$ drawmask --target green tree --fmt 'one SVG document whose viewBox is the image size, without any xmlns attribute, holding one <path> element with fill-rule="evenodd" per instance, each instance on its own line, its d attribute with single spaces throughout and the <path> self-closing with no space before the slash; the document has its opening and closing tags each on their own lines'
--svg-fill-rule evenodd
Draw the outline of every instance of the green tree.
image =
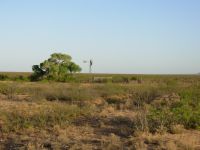
<svg viewBox="0 0 200 150">
<path fill-rule="evenodd" d="M 46 60 L 38 65 L 34 65 L 32 68 L 33 72 L 32 79 L 35 80 L 47 79 L 52 80 L 63 80 L 63 78 L 65 78 L 70 74 L 78 72 L 82 71 L 81 70 L 80 66 L 72 62 L 72 57 L 66 54 L 59 53 L 55 53 L 51 55 L 51 57 L 47 60 Z"/>
<path fill-rule="evenodd" d="M 80 66 L 74 63 L 75 62 L 70 62 L 69 66 L 68 67 L 70 73 L 78 72 L 82 71 L 81 70 Z"/>
</svg>

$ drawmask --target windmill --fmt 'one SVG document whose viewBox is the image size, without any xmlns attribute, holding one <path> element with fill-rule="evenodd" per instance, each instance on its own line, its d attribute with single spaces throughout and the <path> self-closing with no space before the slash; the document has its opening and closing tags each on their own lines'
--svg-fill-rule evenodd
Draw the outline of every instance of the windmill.
<svg viewBox="0 0 200 150">
<path fill-rule="evenodd" d="M 92 73 L 93 60 L 91 58 L 89 61 L 85 60 L 84 59 L 83 63 L 88 63 L 89 65 L 89 73 Z"/>
</svg>

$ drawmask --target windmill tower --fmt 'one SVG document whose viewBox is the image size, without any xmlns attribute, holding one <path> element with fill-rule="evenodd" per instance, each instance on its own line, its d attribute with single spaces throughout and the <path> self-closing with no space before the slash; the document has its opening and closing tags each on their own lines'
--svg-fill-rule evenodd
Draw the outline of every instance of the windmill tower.
<svg viewBox="0 0 200 150">
<path fill-rule="evenodd" d="M 88 63 L 89 65 L 89 71 L 90 75 L 92 72 L 93 60 L 92 59 L 88 60 L 90 61 L 84 60 L 83 63 Z"/>
<path fill-rule="evenodd" d="M 91 58 L 89 63 L 90 63 L 89 67 L 90 65 L 89 69 L 89 72 L 92 73 L 93 60 Z"/>
</svg>

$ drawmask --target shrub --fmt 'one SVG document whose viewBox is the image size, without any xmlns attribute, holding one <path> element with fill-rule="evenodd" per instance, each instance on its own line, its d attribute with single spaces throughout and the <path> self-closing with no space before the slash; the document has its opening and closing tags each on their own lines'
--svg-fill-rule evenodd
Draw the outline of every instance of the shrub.
<svg viewBox="0 0 200 150">
<path fill-rule="evenodd" d="M 8 79 L 10 78 L 6 75 L 0 74 L 0 80 L 3 81 Z"/>
<path fill-rule="evenodd" d="M 130 78 L 130 80 L 135 81 L 137 81 L 137 77 L 133 76 Z"/>
<path fill-rule="evenodd" d="M 185 126 L 186 128 L 199 129 L 200 129 L 200 113 L 199 111 L 195 111 L 190 108 L 184 107 L 180 107 L 182 108 L 178 108 L 175 110 L 175 114 L 179 122 Z"/>
<path fill-rule="evenodd" d="M 149 104 L 154 100 L 161 95 L 161 91 L 159 89 L 155 88 L 145 88 L 147 89 L 143 88 L 145 89 L 141 89 L 137 90 L 134 94 L 133 92 L 133 104 L 138 107 L 139 106 L 143 106 L 145 104 Z"/>
<path fill-rule="evenodd" d="M 158 109 L 154 108 L 151 108 L 151 109 L 148 115 L 147 116 L 149 131 L 153 133 L 157 132 L 161 132 L 170 131 L 170 129 L 171 129 L 173 125 L 177 124 L 177 121 L 173 113 L 167 108 Z"/>
<path fill-rule="evenodd" d="M 198 129 L 200 129 L 200 103 L 198 103 L 195 107 L 194 105 L 190 105 L 188 100 L 182 100 L 182 101 L 178 107 L 173 108 L 173 110 L 172 110 L 179 123 L 182 124 L 187 128 Z"/>
<path fill-rule="evenodd" d="M 198 90 L 191 88 L 193 89 L 188 89 L 180 92 L 181 98 L 181 100 L 174 105 L 164 105 L 161 107 L 157 107 L 153 106 L 150 110 L 148 116 L 148 122 L 149 130 L 152 132 L 157 132 L 161 127 L 167 131 L 173 130 L 173 126 L 178 124 L 179 125 L 183 125 L 185 128 L 190 129 L 200 129 L 200 95 Z"/>
</svg>

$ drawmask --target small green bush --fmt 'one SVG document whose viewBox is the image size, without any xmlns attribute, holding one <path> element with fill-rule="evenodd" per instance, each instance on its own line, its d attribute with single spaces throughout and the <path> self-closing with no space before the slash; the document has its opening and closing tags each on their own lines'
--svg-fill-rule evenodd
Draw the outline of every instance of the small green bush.
<svg viewBox="0 0 200 150">
<path fill-rule="evenodd" d="M 172 127 L 173 126 L 178 124 L 183 126 L 188 129 L 200 129 L 200 94 L 198 90 L 191 88 L 193 89 L 182 90 L 184 91 L 180 92 L 181 98 L 180 102 L 177 102 L 176 105 L 171 105 L 169 106 L 165 105 L 160 108 L 156 107 L 153 106 L 149 111 L 148 118 L 148 122 L 149 130 L 152 132 L 156 132 L 162 127 L 169 131 Z"/>
<path fill-rule="evenodd" d="M 181 97 L 181 101 L 178 106 L 174 107 L 172 110 L 175 115 L 180 123 L 184 125 L 186 128 L 199 129 L 200 129 L 200 91 L 198 89 L 192 88 L 190 89 L 185 90 L 181 92 L 180 93 Z"/>
<path fill-rule="evenodd" d="M 6 75 L 0 74 L 0 80 L 3 81 L 8 80 L 10 78 Z"/>
<path fill-rule="evenodd" d="M 153 108 L 151 108 L 149 114 L 147 115 L 148 125 L 149 131 L 153 133 L 157 132 L 170 131 L 170 129 L 171 129 L 173 125 L 177 124 L 177 122 L 176 118 L 172 112 L 171 113 L 170 109 L 166 108 L 159 109 Z"/>
<path fill-rule="evenodd" d="M 137 81 L 138 80 L 137 77 L 133 76 L 129 79 L 132 81 Z"/>
</svg>

